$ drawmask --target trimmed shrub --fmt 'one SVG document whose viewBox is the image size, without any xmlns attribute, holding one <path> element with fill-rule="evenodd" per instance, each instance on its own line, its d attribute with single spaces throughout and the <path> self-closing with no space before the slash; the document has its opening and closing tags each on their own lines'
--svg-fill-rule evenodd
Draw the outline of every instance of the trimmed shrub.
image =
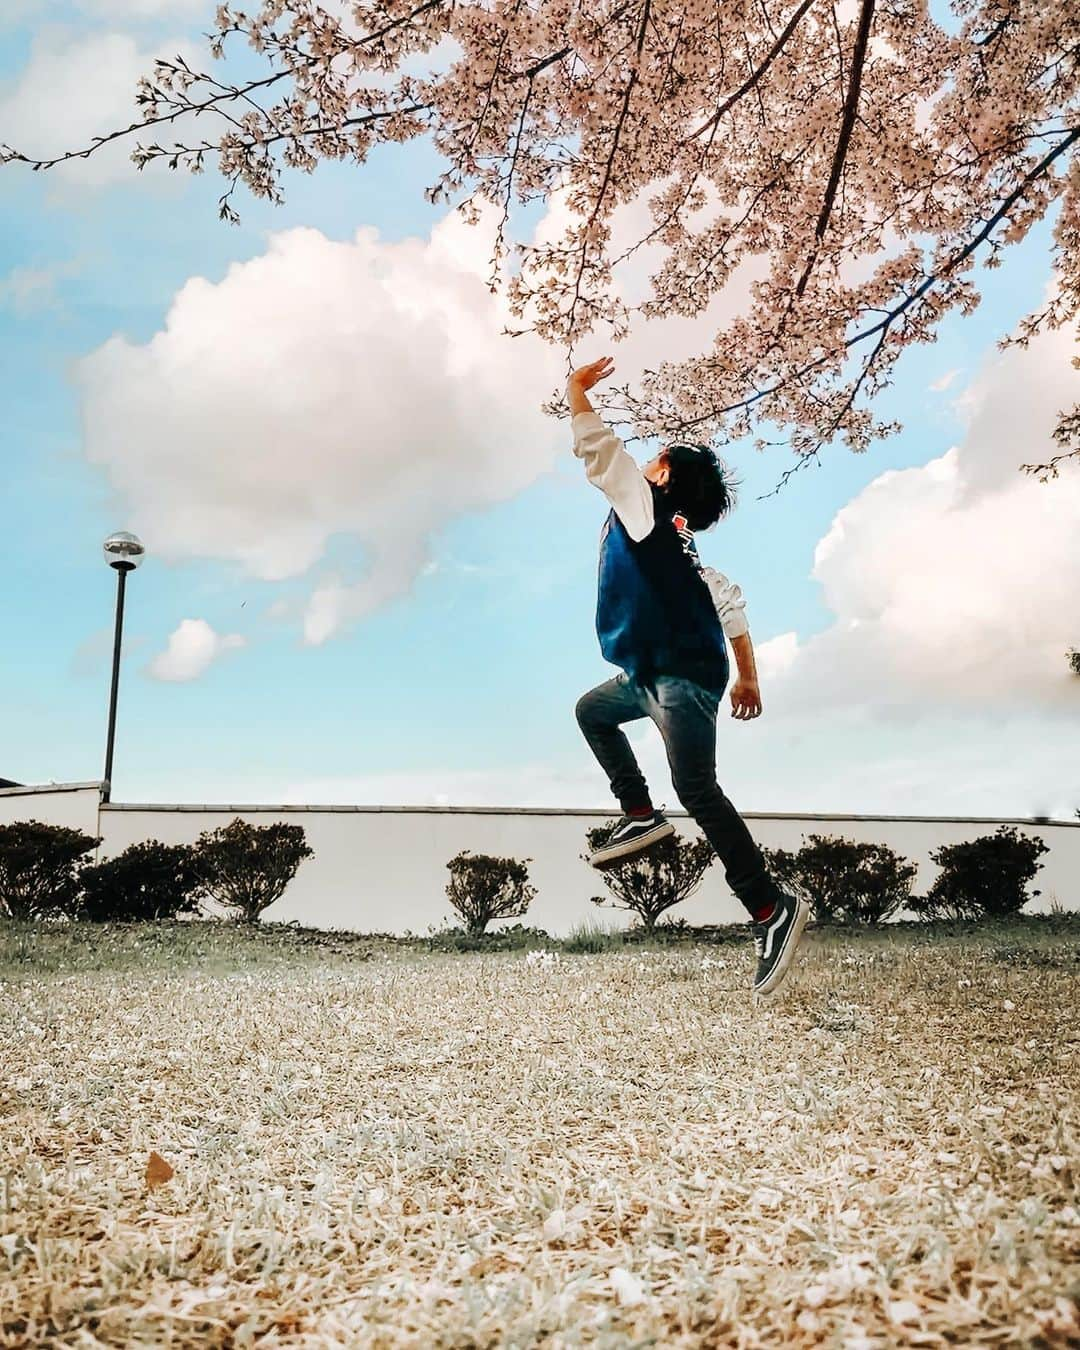
<svg viewBox="0 0 1080 1350">
<path fill-rule="evenodd" d="M 528 859 L 502 858 L 462 851 L 446 864 L 451 875 L 445 891 L 452 907 L 461 920 L 468 935 L 474 937 L 484 933 L 489 924 L 501 919 L 518 918 L 524 915 L 536 893 L 528 880 Z"/>
<path fill-rule="evenodd" d="M 261 826 L 254 825 L 237 817 L 227 825 L 200 835 L 193 850 L 197 882 L 195 894 L 214 901 L 239 922 L 256 924 L 262 913 L 283 894 L 302 861 L 313 856 L 313 850 L 307 845 L 303 826 L 277 823 Z"/>
<path fill-rule="evenodd" d="M 75 829 L 30 821 L 0 826 L 0 912 L 11 918 L 24 920 L 59 915 L 76 917 L 80 895 L 80 862 L 102 841 Z"/>
<path fill-rule="evenodd" d="M 911 888 L 918 868 L 885 845 L 856 842 L 838 837 L 811 835 L 798 851 L 762 850 L 770 871 L 780 886 L 805 898 L 813 906 L 815 920 L 820 923 L 854 924 L 883 922 L 902 909 L 911 905 Z"/>
<path fill-rule="evenodd" d="M 931 860 L 942 869 L 926 896 L 912 903 L 912 909 L 923 918 L 975 919 L 1017 914 L 1029 899 L 1039 895 L 1040 891 L 1027 892 L 1027 886 L 1043 865 L 1037 859 L 1050 850 L 1043 840 L 1019 834 L 1013 826 L 1001 826 L 995 833 L 957 844 L 943 846 L 931 854 Z"/>
<path fill-rule="evenodd" d="M 651 931 L 663 914 L 689 897 L 697 888 L 716 855 L 707 840 L 686 840 L 672 834 L 645 851 L 600 872 L 609 893 L 608 897 L 592 897 L 592 904 L 624 909 L 636 914 L 644 928 Z M 586 837 L 590 853 L 604 846 L 609 840 L 618 822 L 588 830 Z"/>
<path fill-rule="evenodd" d="M 490 932 L 469 933 L 466 929 L 459 927 L 428 930 L 430 934 L 427 940 L 428 950 L 447 952 L 481 952 L 525 951 L 553 946 L 554 940 L 545 930 L 516 924 L 507 927 Z"/>
<path fill-rule="evenodd" d="M 193 848 L 186 845 L 168 845 L 155 841 L 132 844 L 117 856 L 84 868 L 81 874 L 83 894 L 79 916 L 92 921 L 140 921 L 175 918 L 179 914 L 195 914 L 199 907 L 194 895 L 199 884 Z"/>
<path fill-rule="evenodd" d="M 623 930 L 613 930 L 599 923 L 586 921 L 575 926 L 559 945 L 565 952 L 573 954 L 593 954 L 613 950 L 621 950 L 627 944 Z"/>
</svg>

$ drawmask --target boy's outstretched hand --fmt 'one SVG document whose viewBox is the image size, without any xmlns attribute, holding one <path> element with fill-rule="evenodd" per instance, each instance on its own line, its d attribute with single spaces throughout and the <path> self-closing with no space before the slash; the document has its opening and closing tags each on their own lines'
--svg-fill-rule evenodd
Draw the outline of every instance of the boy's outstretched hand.
<svg viewBox="0 0 1080 1350">
<path fill-rule="evenodd" d="M 749 720 L 761 715 L 762 707 L 759 685 L 757 681 L 738 678 L 731 688 L 732 716 L 739 720 Z"/>
<path fill-rule="evenodd" d="M 614 360 L 610 357 L 605 357 L 581 367 L 574 371 L 569 378 L 568 385 L 575 386 L 585 392 L 614 371 Z"/>
<path fill-rule="evenodd" d="M 569 378 L 566 391 L 571 417 L 584 413 L 590 413 L 594 410 L 585 392 L 613 371 L 614 367 L 613 358 L 606 357 L 582 367 L 573 372 Z"/>
</svg>

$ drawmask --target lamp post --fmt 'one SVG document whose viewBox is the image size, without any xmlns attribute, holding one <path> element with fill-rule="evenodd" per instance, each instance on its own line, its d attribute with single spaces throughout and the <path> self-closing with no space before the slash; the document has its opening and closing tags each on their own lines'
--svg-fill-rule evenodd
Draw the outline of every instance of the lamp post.
<svg viewBox="0 0 1080 1350">
<path fill-rule="evenodd" d="M 136 535 L 124 531 L 112 533 L 104 542 L 103 549 L 104 560 L 117 572 L 118 581 L 113 658 L 106 752 L 102 800 L 108 802 L 111 796 L 113 758 L 126 579 L 128 573 L 138 567 L 145 554 L 145 548 Z"/>
</svg>

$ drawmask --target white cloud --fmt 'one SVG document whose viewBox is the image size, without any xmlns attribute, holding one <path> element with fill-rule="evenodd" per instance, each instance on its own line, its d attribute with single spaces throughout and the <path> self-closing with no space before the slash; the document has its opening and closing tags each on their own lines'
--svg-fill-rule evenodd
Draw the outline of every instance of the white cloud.
<svg viewBox="0 0 1080 1350">
<path fill-rule="evenodd" d="M 94 135 L 104 134 L 140 120 L 134 97 L 139 77 L 152 73 L 154 58 L 163 52 L 195 58 L 191 45 L 173 40 L 146 48 L 127 33 L 83 32 L 50 28 L 37 36 L 28 63 L 17 77 L 0 84 L 0 141 L 33 158 L 45 159 L 88 146 Z M 133 145 L 121 140 L 85 158 L 63 163 L 49 172 L 60 183 L 98 187 L 131 178 L 138 172 L 130 158 Z M 157 175 L 168 182 L 172 175 Z"/>
<path fill-rule="evenodd" d="M 755 647 L 755 662 L 760 680 L 767 681 L 789 669 L 797 658 L 799 646 L 797 632 L 791 631 L 779 635 Z"/>
<path fill-rule="evenodd" d="M 17 317 L 24 317 L 58 308 L 57 286 L 59 282 L 76 274 L 81 270 L 81 264 L 71 261 L 37 267 L 29 266 L 17 266 L 0 280 L 0 307 L 8 307 Z"/>
<path fill-rule="evenodd" d="M 166 648 L 153 659 L 148 668 L 148 673 L 155 679 L 171 682 L 186 682 L 199 678 L 223 653 L 245 646 L 247 641 L 240 635 L 220 635 L 203 619 L 184 619 L 170 636 Z"/>
<path fill-rule="evenodd" d="M 217 8 L 216 0 L 79 0 L 79 7 L 88 14 L 114 21 L 135 20 L 146 20 L 187 16 L 206 19 L 208 25 L 212 21 Z"/>
<path fill-rule="evenodd" d="M 952 385 L 960 372 L 958 369 L 953 369 L 946 372 L 936 380 L 931 383 L 929 387 L 930 391 L 935 392 L 943 392 L 949 389 Z"/>
<path fill-rule="evenodd" d="M 163 330 L 141 347 L 117 337 L 79 365 L 87 456 L 104 469 L 157 554 L 171 559 L 216 558 L 267 580 L 302 575 L 318 563 L 332 535 L 357 538 L 366 553 L 364 575 L 324 577 L 308 605 L 306 639 L 321 642 L 352 620 L 407 590 L 425 565 L 430 537 L 454 517 L 514 497 L 566 452 L 567 428 L 541 414 L 540 404 L 559 377 L 560 355 L 534 340 L 512 340 L 499 334 L 506 316 L 483 282 L 487 236 L 451 216 L 436 228 L 431 239 L 384 243 L 367 227 L 350 243 L 333 242 L 311 229 L 274 235 L 264 256 L 232 267 L 220 285 L 194 278 L 177 294 Z"/>
<path fill-rule="evenodd" d="M 1046 486 L 1018 471 L 1019 464 L 1044 454 L 1058 410 L 1075 399 L 1072 334 L 1062 331 L 1037 340 L 1026 353 L 1015 349 L 992 359 L 972 388 L 972 416 L 964 441 L 922 467 L 883 473 L 839 511 L 816 550 L 813 570 L 835 622 L 786 655 L 786 666 L 775 673 L 777 696 L 790 710 L 856 702 L 865 706 L 923 708 L 1075 709 L 1080 691 L 1062 655 L 1079 637 L 1080 553 L 1076 546 L 1076 523 L 1080 518 L 1080 474 L 1067 474 Z"/>
<path fill-rule="evenodd" d="M 92 20 L 122 23 L 138 23 L 187 18 L 212 20 L 216 7 L 215 0 L 70 0 L 66 8 L 71 15 L 80 14 Z M 0 18 L 0 30 L 35 20 L 55 19 L 57 12 L 56 0 L 4 0 L 4 8 Z"/>
</svg>

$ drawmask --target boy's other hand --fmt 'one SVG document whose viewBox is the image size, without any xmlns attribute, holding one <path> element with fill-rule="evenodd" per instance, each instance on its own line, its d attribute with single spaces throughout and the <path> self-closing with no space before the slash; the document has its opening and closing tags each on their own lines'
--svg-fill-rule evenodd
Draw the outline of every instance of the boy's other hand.
<svg viewBox="0 0 1080 1350">
<path fill-rule="evenodd" d="M 756 680 L 740 679 L 736 680 L 730 691 L 732 706 L 732 717 L 741 720 L 750 720 L 759 716 L 763 712 L 759 685 Z"/>
<path fill-rule="evenodd" d="M 610 357 L 606 357 L 581 367 L 574 371 L 569 378 L 568 384 L 575 386 L 583 391 L 587 391 L 597 383 L 611 374 L 614 369 L 614 360 Z"/>
</svg>

